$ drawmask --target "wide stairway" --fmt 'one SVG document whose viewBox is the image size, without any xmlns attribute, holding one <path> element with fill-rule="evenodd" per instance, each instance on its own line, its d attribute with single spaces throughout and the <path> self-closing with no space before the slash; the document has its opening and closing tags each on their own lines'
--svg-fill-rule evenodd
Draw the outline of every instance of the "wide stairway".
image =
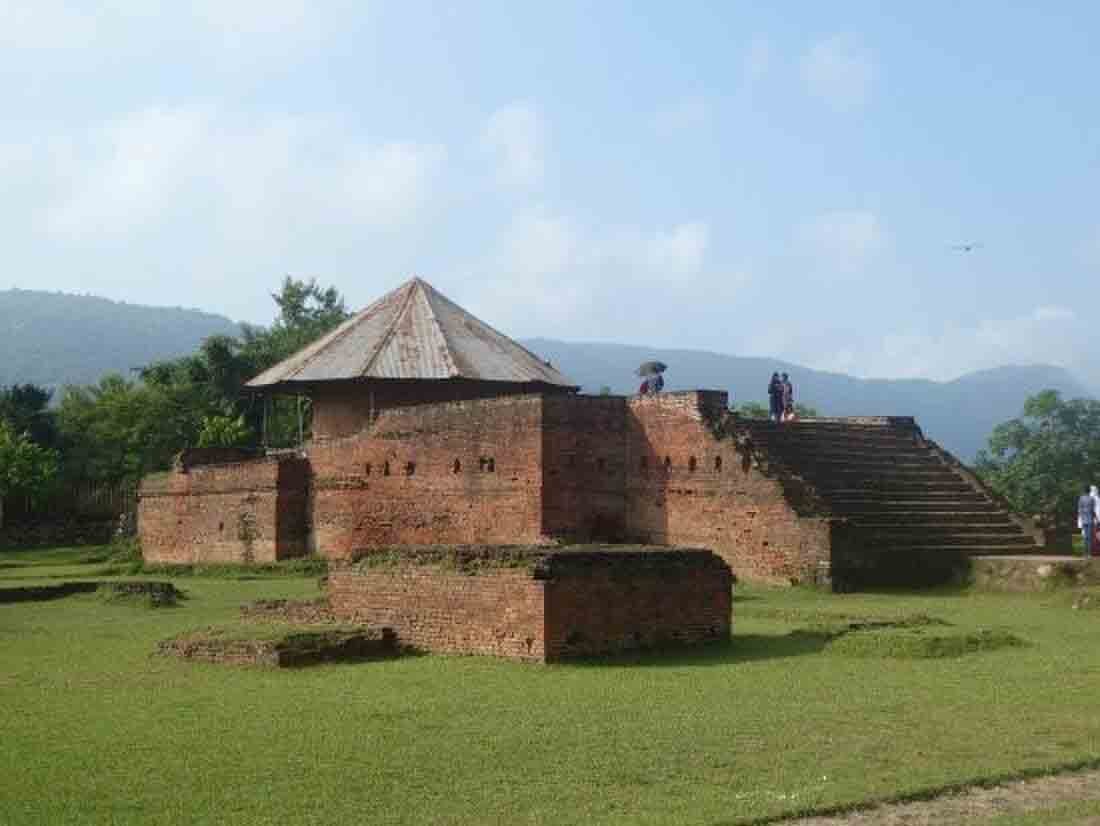
<svg viewBox="0 0 1100 826">
<path fill-rule="evenodd" d="M 844 518 L 851 542 L 870 553 L 926 558 L 930 555 L 992 555 L 1037 552 L 1036 540 L 996 500 L 946 453 L 922 435 L 911 418 L 883 418 L 879 419 L 815 419 L 779 424 L 758 420 L 738 420 L 737 429 L 750 436 L 755 451 L 766 460 L 774 460 L 811 485 L 833 516 Z"/>
</svg>

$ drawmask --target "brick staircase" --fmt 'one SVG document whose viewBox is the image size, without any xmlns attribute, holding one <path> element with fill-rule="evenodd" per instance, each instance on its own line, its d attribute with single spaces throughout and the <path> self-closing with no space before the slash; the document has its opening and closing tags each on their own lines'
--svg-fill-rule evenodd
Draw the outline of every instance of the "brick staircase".
<svg viewBox="0 0 1100 826">
<path fill-rule="evenodd" d="M 814 419 L 782 424 L 736 418 L 732 425 L 762 465 L 808 487 L 816 514 L 833 518 L 832 576 L 853 585 L 937 581 L 948 577 L 971 556 L 1037 553 L 1037 532 L 1013 514 L 960 462 L 922 434 L 912 418 Z"/>
</svg>

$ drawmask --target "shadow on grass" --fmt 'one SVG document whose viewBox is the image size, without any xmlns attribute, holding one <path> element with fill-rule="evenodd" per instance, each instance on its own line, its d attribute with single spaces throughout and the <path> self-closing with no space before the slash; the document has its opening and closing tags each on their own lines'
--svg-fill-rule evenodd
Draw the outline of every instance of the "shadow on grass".
<svg viewBox="0 0 1100 826">
<path fill-rule="evenodd" d="M 581 667 L 684 667 L 721 666 L 739 663 L 804 656 L 821 653 L 830 638 L 828 634 L 803 630 L 796 630 L 784 635 L 734 634 L 730 640 L 691 647 L 647 649 L 598 657 L 589 657 L 565 660 L 563 665 Z"/>
</svg>

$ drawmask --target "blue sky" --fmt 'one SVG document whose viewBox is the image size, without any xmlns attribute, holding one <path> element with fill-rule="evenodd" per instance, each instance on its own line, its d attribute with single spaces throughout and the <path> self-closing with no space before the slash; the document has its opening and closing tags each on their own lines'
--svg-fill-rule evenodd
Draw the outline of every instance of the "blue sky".
<svg viewBox="0 0 1100 826">
<path fill-rule="evenodd" d="M 7 109 L 0 138 L 0 286 L 85 292 L 133 302 L 200 307 L 257 323 L 271 319 L 269 292 L 286 272 L 334 284 L 358 307 L 416 273 L 508 334 L 677 346 L 768 356 L 863 376 L 952 378 L 970 370 L 1010 363 L 1055 362 L 1100 388 L 1096 299 L 1100 287 L 1100 7 L 1095 4 L 935 3 L 382 3 L 197 0 L 189 4 L 0 2 L 0 76 Z M 982 245 L 969 253 L 951 247 L 969 240 Z"/>
</svg>

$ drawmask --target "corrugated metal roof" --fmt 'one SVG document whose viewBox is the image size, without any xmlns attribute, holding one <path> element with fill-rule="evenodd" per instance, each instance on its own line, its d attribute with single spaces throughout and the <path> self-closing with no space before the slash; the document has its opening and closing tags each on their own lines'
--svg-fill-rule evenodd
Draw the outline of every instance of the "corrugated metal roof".
<svg viewBox="0 0 1100 826">
<path fill-rule="evenodd" d="M 287 382 L 316 382 L 362 378 L 399 379 L 438 379 L 461 378 L 490 381 L 537 382 L 567 387 L 575 386 L 569 379 L 529 351 L 464 310 L 421 279 L 413 278 L 302 350 L 248 382 L 246 387 L 261 388 Z"/>
</svg>

